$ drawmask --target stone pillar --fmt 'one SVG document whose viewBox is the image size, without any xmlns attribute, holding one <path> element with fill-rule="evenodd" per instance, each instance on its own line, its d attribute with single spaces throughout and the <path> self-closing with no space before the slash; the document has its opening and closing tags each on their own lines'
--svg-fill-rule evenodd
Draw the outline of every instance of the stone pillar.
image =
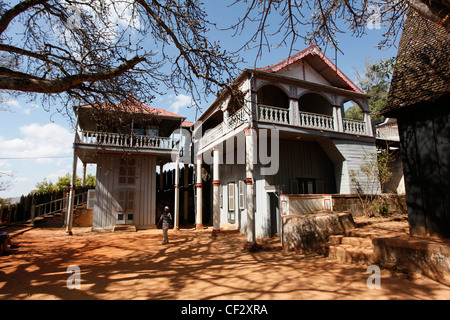
<svg viewBox="0 0 450 320">
<path fill-rule="evenodd" d="M 196 229 L 199 230 L 203 229 L 202 218 L 203 220 L 202 213 L 202 208 L 203 204 L 202 199 L 202 158 L 198 156 L 196 166 L 197 164 L 196 171 L 196 196 L 197 194 L 196 201 Z"/>
<path fill-rule="evenodd" d="M 254 195 L 254 171 L 255 151 L 256 133 L 254 128 L 245 128 L 246 142 L 246 175 L 247 197 L 247 242 L 246 247 L 251 248 L 256 245 L 255 228 L 255 218 Z"/>
<path fill-rule="evenodd" d="M 364 117 L 364 121 L 366 125 L 366 131 L 367 135 L 372 136 L 373 136 L 372 126 L 371 124 L 370 111 L 364 111 L 363 113 Z"/>
<path fill-rule="evenodd" d="M 290 111 L 289 116 L 290 114 L 289 124 L 298 126 L 300 125 L 300 121 L 299 108 L 298 99 L 290 98 L 289 97 Z"/>
<path fill-rule="evenodd" d="M 342 112 L 341 107 L 337 105 L 334 105 L 333 108 L 334 129 L 334 131 L 343 132 L 344 130 L 343 125 Z"/>
<path fill-rule="evenodd" d="M 215 148 L 213 150 L 213 233 L 217 233 L 220 232 L 220 160 L 220 156 L 219 149 Z"/>
</svg>

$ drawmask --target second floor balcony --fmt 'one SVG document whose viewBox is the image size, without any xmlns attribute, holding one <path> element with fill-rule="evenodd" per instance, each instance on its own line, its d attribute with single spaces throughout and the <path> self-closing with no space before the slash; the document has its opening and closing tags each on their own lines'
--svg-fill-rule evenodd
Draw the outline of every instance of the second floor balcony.
<svg viewBox="0 0 450 320">
<path fill-rule="evenodd" d="M 338 124 L 339 119 L 336 117 L 326 115 L 307 112 L 299 111 L 297 116 L 297 120 L 293 119 L 294 117 L 289 109 L 282 108 L 265 105 L 258 105 L 258 120 L 261 121 L 290 125 L 294 125 L 307 128 L 332 131 L 339 131 L 347 133 L 363 135 L 367 135 L 367 126 L 365 122 L 351 119 L 342 119 L 342 126 Z M 341 126 L 343 130 L 338 130 Z"/>
<path fill-rule="evenodd" d="M 107 132 L 87 131 L 81 130 L 77 132 L 75 143 L 95 147 L 107 149 L 108 148 L 118 148 L 147 149 L 172 150 L 179 143 L 180 139 L 172 137 L 162 137 L 133 134 L 123 134 Z"/>
</svg>

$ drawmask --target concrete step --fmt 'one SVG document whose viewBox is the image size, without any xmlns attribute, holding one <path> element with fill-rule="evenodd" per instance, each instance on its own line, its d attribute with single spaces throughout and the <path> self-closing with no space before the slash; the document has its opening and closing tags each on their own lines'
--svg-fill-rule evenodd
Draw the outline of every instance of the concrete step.
<svg viewBox="0 0 450 320">
<path fill-rule="evenodd" d="M 329 245 L 329 258 L 336 260 L 341 263 L 360 264 L 372 264 L 374 260 L 373 250 L 369 248 L 356 247 L 352 245 L 346 244 L 342 244 L 338 245 Z"/>
<path fill-rule="evenodd" d="M 344 244 L 352 245 L 353 246 L 363 248 L 373 248 L 372 241 L 373 240 L 369 238 L 355 237 L 344 237 L 341 239 L 341 243 Z"/>
<path fill-rule="evenodd" d="M 137 231 L 136 226 L 132 225 L 115 225 L 113 231 L 128 232 L 135 232 Z"/>
<path fill-rule="evenodd" d="M 352 230 L 348 230 L 345 235 L 347 237 L 356 237 L 372 239 L 380 236 L 376 232 L 364 231 L 357 229 L 350 229 Z"/>
</svg>

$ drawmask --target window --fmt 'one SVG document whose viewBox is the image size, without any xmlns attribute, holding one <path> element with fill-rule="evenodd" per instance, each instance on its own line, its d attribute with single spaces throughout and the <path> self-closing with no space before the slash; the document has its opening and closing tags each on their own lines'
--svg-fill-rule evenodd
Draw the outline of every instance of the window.
<svg viewBox="0 0 450 320">
<path fill-rule="evenodd" d="M 123 191 L 119 191 L 119 197 L 118 202 L 121 209 L 121 211 L 133 211 L 134 209 L 134 190 L 121 190 Z"/>
<path fill-rule="evenodd" d="M 246 201 L 245 192 L 246 186 L 244 181 L 240 180 L 239 183 L 239 209 L 245 209 Z"/>
<path fill-rule="evenodd" d="M 234 224 L 235 222 L 235 184 L 234 182 L 230 182 L 229 184 L 228 182 L 228 222 Z"/>
<path fill-rule="evenodd" d="M 235 184 L 236 183 L 232 182 L 228 184 L 228 211 L 235 211 Z"/>
<path fill-rule="evenodd" d="M 298 188 L 299 194 L 315 194 L 316 192 L 316 181 L 315 179 L 307 178 L 298 178 Z"/>
<path fill-rule="evenodd" d="M 96 189 L 91 189 L 89 190 L 88 191 L 87 208 L 88 209 L 94 209 L 95 190 Z"/>
<path fill-rule="evenodd" d="M 138 135 L 145 136 L 156 137 L 159 135 L 159 131 L 158 127 L 147 127 L 145 128 L 133 128 L 133 132 Z"/>
<path fill-rule="evenodd" d="M 223 208 L 223 190 L 224 192 L 223 187 L 221 184 L 219 188 L 220 192 L 219 190 L 220 196 L 220 208 Z"/>
<path fill-rule="evenodd" d="M 119 170 L 119 184 L 134 184 L 135 182 L 135 159 L 121 159 Z"/>
</svg>

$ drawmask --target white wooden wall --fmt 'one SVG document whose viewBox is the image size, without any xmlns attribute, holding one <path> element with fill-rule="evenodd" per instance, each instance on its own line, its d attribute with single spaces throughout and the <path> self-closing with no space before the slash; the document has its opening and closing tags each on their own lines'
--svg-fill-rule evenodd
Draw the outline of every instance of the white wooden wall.
<svg viewBox="0 0 450 320">
<path fill-rule="evenodd" d="M 99 157 L 97 166 L 96 183 L 96 188 L 94 205 L 93 229 L 112 229 L 116 223 L 118 211 L 118 191 L 120 186 L 118 182 L 121 155 L 106 154 Z M 134 210 L 134 217 L 133 224 L 138 228 L 155 227 L 156 181 L 156 156 L 133 156 L 136 161 L 134 191 L 135 189 Z"/>
</svg>

